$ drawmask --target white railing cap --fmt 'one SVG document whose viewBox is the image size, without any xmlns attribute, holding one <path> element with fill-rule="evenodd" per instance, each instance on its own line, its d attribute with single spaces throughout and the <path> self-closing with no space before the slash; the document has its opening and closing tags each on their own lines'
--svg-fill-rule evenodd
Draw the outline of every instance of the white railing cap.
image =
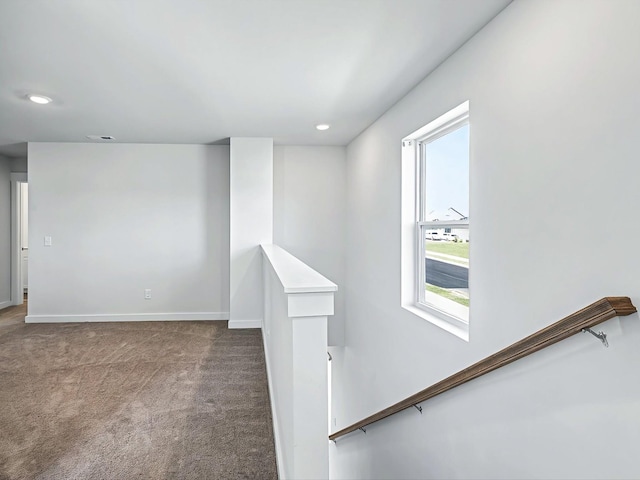
<svg viewBox="0 0 640 480">
<path fill-rule="evenodd" d="M 268 260 L 284 288 L 284 293 L 301 293 L 332 292 L 338 290 L 338 286 L 294 256 L 277 245 L 271 244 L 261 244 L 263 254 Z"/>
</svg>

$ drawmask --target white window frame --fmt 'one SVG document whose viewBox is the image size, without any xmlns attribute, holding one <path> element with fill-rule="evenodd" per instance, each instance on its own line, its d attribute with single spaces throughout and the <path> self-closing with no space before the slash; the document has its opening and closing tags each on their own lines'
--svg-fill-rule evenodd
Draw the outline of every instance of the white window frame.
<svg viewBox="0 0 640 480">
<path fill-rule="evenodd" d="M 436 119 L 403 139 L 403 189 L 402 214 L 403 220 L 402 239 L 402 307 L 468 342 L 469 337 L 469 308 L 425 290 L 426 269 L 425 265 L 424 242 L 426 230 L 450 228 L 469 228 L 469 219 L 458 221 L 425 221 L 426 211 L 424 189 L 426 174 L 423 151 L 425 145 L 460 128 L 469 122 L 469 102 L 465 102 Z"/>
</svg>

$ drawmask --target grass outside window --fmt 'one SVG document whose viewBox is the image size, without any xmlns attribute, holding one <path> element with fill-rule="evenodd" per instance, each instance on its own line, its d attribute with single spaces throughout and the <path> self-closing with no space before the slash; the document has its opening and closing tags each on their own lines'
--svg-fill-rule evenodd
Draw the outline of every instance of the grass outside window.
<svg viewBox="0 0 640 480">
<path fill-rule="evenodd" d="M 426 251 L 431 252 L 445 254 L 463 258 L 469 259 L 469 242 L 461 242 L 437 241 L 425 240 L 425 247 Z"/>
</svg>

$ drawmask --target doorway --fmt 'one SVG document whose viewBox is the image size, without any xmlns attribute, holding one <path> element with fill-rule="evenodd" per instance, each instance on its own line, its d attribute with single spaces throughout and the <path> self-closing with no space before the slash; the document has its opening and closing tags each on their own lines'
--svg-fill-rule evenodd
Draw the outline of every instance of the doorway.
<svg viewBox="0 0 640 480">
<path fill-rule="evenodd" d="M 21 192 L 20 195 L 20 233 L 21 255 L 21 283 L 23 287 L 23 295 L 26 300 L 28 293 L 28 212 L 28 183 L 24 182 L 19 184 Z"/>
<path fill-rule="evenodd" d="M 25 295 L 28 290 L 28 194 L 27 173 L 11 173 L 11 305 L 20 305 L 24 303 Z"/>
</svg>

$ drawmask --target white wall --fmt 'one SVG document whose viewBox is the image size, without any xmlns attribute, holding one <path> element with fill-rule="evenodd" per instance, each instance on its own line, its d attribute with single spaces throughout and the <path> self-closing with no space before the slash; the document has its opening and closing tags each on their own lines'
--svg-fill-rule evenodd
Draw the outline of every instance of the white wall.
<svg viewBox="0 0 640 480">
<path fill-rule="evenodd" d="M 634 213 L 640 201 L 635 179 L 640 178 L 640 116 L 640 65 L 638 61 L 640 2 L 612 0 L 516 1 L 348 146 L 348 210 L 346 348 L 333 356 L 334 411 L 339 429 L 431 384 L 602 297 L 627 294 L 640 306 L 640 256 L 635 245 L 640 229 Z M 411 409 L 340 440 L 330 448 L 332 478 L 640 478 L 637 447 L 640 443 L 640 387 L 636 366 L 640 365 L 640 323 L 635 315 L 609 321 L 602 325 L 612 345 L 608 350 L 588 334 L 577 336 L 423 404 L 424 414 Z M 400 139 L 467 99 L 470 103 L 471 143 L 471 323 L 468 343 L 400 308 Z"/>
<path fill-rule="evenodd" d="M 11 220 L 11 199 L 10 176 L 12 163 L 10 159 L 0 156 L 0 309 L 9 306 L 11 298 L 11 287 L 10 283 L 11 275 L 11 238 L 10 234 Z"/>
<path fill-rule="evenodd" d="M 346 229 L 346 148 L 339 147 L 275 146 L 274 151 L 274 242 L 337 284 L 339 289 L 335 296 L 335 315 L 329 317 L 329 345 L 344 345 L 344 298 Z"/>
<path fill-rule="evenodd" d="M 75 144 L 31 143 L 29 147 L 29 216 L 30 222 L 29 321 L 90 320 L 185 319 L 228 318 L 229 148 L 222 146 L 115 144 Z M 144 300 L 145 288 L 152 288 L 152 300 Z M 51 235 L 53 245 L 45 248 L 43 238 Z"/>
<path fill-rule="evenodd" d="M 11 166 L 12 172 L 27 172 L 28 163 L 26 157 L 20 157 L 18 158 L 13 158 L 9 161 L 11 161 Z"/>
<path fill-rule="evenodd" d="M 262 264 L 260 244 L 270 244 L 273 240 L 273 140 L 269 138 L 230 138 L 230 247 L 229 251 L 230 265 L 230 328 L 261 328 L 263 313 Z"/>
</svg>

